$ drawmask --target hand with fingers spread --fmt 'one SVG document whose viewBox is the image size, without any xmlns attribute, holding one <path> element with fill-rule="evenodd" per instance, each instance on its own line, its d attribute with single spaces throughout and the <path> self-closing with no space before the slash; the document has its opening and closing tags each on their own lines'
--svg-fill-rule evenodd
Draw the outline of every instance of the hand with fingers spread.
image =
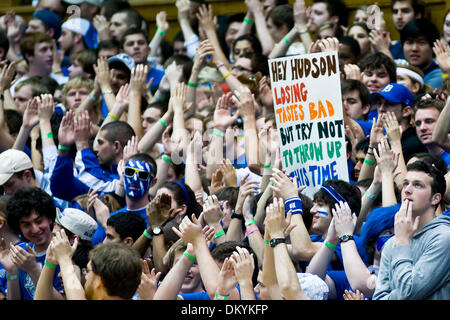
<svg viewBox="0 0 450 320">
<path fill-rule="evenodd" d="M 320 39 L 322 40 L 318 43 L 319 49 L 320 47 L 321 52 L 331 52 L 335 51 L 339 52 L 339 45 L 340 47 L 339 41 L 338 39 L 334 37 L 329 37 L 331 38 Z"/>
<path fill-rule="evenodd" d="M 237 107 L 242 118 L 244 119 L 248 117 L 254 117 L 256 112 L 254 98 L 249 88 L 245 86 L 239 86 L 238 89 L 233 92 L 234 94 L 232 97 L 232 101 Z"/>
<path fill-rule="evenodd" d="M 236 249 L 230 257 L 234 270 L 234 274 L 240 286 L 252 286 L 252 278 L 254 271 L 254 267 L 255 269 L 253 254 L 250 254 L 246 248 L 236 247 Z"/>
<path fill-rule="evenodd" d="M 110 25 L 107 19 L 104 15 L 96 14 L 98 15 L 95 15 L 92 21 L 92 23 L 94 27 L 97 31 L 99 36 L 99 40 L 106 40 L 111 38 L 110 31 L 109 29 Z"/>
<path fill-rule="evenodd" d="M 221 221 L 224 215 L 224 214 L 220 206 L 219 201 L 216 195 L 211 195 L 213 196 L 208 196 L 203 207 L 203 216 L 204 220 L 208 225 L 213 226 L 220 225 L 220 221 Z"/>
<path fill-rule="evenodd" d="M 239 111 L 235 111 L 233 115 L 231 114 L 232 98 L 232 92 L 222 95 L 217 102 L 213 117 L 214 127 L 224 133 L 228 127 L 229 128 L 237 119 L 239 115 Z"/>
<path fill-rule="evenodd" d="M 224 297 L 229 296 L 230 292 L 235 288 L 238 282 L 235 276 L 235 271 L 233 265 L 232 259 L 228 257 L 224 259 L 219 275 L 218 284 L 216 292 L 217 294 Z"/>
<path fill-rule="evenodd" d="M 158 282 L 160 277 L 162 273 L 160 272 L 156 273 L 155 267 L 154 269 L 153 267 L 150 273 L 148 263 L 143 259 L 141 259 L 142 267 L 141 282 L 137 290 L 139 297 L 144 300 L 153 300 L 154 295 L 157 289 Z"/>
<path fill-rule="evenodd" d="M 196 18 L 198 19 L 200 27 L 206 32 L 209 31 L 214 30 L 215 33 L 216 26 L 215 28 L 214 18 L 211 5 L 206 5 L 204 4 L 199 6 L 198 11 L 196 14 Z"/>
<path fill-rule="evenodd" d="M 200 241 L 206 241 L 203 233 L 203 229 L 201 224 L 196 218 L 195 214 L 192 214 L 191 219 L 187 216 L 184 217 L 178 228 L 172 227 L 172 229 L 180 238 L 189 243 L 193 243 L 194 249 Z"/>
<path fill-rule="evenodd" d="M 351 210 L 347 202 L 340 202 L 335 204 L 335 208 L 332 208 L 334 223 L 334 227 L 338 238 L 344 235 L 353 235 L 355 223 L 357 218 L 355 213 L 352 214 Z"/>
<path fill-rule="evenodd" d="M 40 270 L 40 268 L 36 261 L 36 257 L 32 248 L 27 244 L 26 245 L 27 250 L 26 250 L 19 246 L 15 246 L 11 245 L 10 248 L 11 255 L 11 259 L 17 267 L 23 270 L 27 273 L 31 274 L 33 271 Z"/>
<path fill-rule="evenodd" d="M 273 172 L 270 180 L 274 184 L 269 186 L 273 191 L 275 195 L 285 200 L 290 198 L 297 197 L 299 191 L 297 187 L 288 176 L 287 176 L 280 170 L 273 168 Z M 301 190 L 305 189 L 301 186 Z"/>
<path fill-rule="evenodd" d="M 18 62 L 19 61 L 14 61 L 10 63 L 8 64 L 10 65 L 3 65 L 2 68 L 0 75 L 0 93 L 2 93 L 6 90 L 9 89 L 14 78 L 15 73 Z"/>
<path fill-rule="evenodd" d="M 64 229 L 56 232 L 50 244 L 53 254 L 56 260 L 60 265 L 63 260 L 71 259 L 76 250 L 79 241 L 78 238 L 75 238 L 73 245 L 71 245 L 67 236 Z"/>
<path fill-rule="evenodd" d="M 102 57 L 101 57 L 97 59 L 97 64 L 93 65 L 97 80 L 102 92 L 104 92 L 107 90 L 111 90 L 111 80 L 110 69 L 106 58 Z"/>
<path fill-rule="evenodd" d="M 374 148 L 374 155 L 382 177 L 388 176 L 391 177 L 397 167 L 399 159 L 399 154 L 395 153 L 390 147 L 386 138 L 383 138 L 378 145 L 378 151 Z"/>
<path fill-rule="evenodd" d="M 264 107 L 268 109 L 273 108 L 274 104 L 273 105 L 273 100 L 272 91 L 269 82 L 269 77 L 267 76 L 263 76 L 259 82 L 259 87 L 258 85 L 259 91 L 259 98 Z"/>
<path fill-rule="evenodd" d="M 434 42 L 433 47 L 433 51 L 436 57 L 436 60 L 439 66 L 444 73 L 450 73 L 450 49 L 447 43 L 443 39 L 439 39 Z"/>
<path fill-rule="evenodd" d="M 395 215 L 394 224 L 394 232 L 397 246 L 407 244 L 409 244 L 411 240 L 414 235 L 418 230 L 420 219 L 420 215 L 414 218 L 412 212 L 412 201 L 407 198 L 403 200 L 399 210 Z"/>
</svg>

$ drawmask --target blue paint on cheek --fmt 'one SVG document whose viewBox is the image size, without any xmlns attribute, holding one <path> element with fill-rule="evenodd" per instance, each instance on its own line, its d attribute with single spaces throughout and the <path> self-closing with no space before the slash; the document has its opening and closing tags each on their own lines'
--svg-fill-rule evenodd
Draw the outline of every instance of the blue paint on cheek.
<svg viewBox="0 0 450 320">
<path fill-rule="evenodd" d="M 318 214 L 324 217 L 328 217 L 329 215 L 326 211 L 320 210 L 318 210 Z"/>
</svg>

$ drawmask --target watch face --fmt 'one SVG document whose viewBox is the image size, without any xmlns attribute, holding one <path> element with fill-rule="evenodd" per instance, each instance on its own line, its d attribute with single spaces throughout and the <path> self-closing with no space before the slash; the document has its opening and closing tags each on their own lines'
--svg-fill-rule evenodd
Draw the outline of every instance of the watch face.
<svg viewBox="0 0 450 320">
<path fill-rule="evenodd" d="M 160 227 L 154 227 L 152 231 L 154 235 L 158 235 L 162 233 L 162 231 Z"/>
<path fill-rule="evenodd" d="M 346 235 L 344 235 L 341 237 L 341 241 L 347 241 L 348 240 L 348 236 Z"/>
</svg>

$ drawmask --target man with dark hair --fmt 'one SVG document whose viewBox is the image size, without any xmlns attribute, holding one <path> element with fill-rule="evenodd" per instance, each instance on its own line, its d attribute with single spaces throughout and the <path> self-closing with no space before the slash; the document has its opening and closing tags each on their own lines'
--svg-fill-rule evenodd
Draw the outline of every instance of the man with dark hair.
<svg viewBox="0 0 450 320">
<path fill-rule="evenodd" d="M 131 28 L 126 31 L 121 38 L 120 45 L 122 51 L 134 59 L 136 65 L 140 64 L 149 65 L 147 60 L 150 50 L 148 41 L 148 37 L 145 32 L 140 29 L 136 28 Z M 158 86 L 161 80 L 164 75 L 164 71 L 157 69 L 153 68 L 149 66 L 149 71 L 147 77 L 147 83 L 152 77 L 153 79 L 152 86 Z"/>
<path fill-rule="evenodd" d="M 142 18 L 140 14 L 134 10 L 130 8 L 125 10 L 114 13 L 111 18 L 110 25 L 110 34 L 115 40 L 120 41 L 122 37 L 126 30 L 133 28 L 141 29 L 142 23 Z"/>
<path fill-rule="evenodd" d="M 97 57 L 100 58 L 104 58 L 108 59 L 115 55 L 119 54 L 120 50 L 120 44 L 117 40 L 111 39 L 109 40 L 105 40 L 101 41 L 98 43 L 97 52 Z"/>
<path fill-rule="evenodd" d="M 347 6 L 340 0 L 315 0 L 312 6 L 307 25 L 310 32 L 315 33 L 321 24 L 326 21 L 331 21 L 337 23 L 342 26 L 347 26 L 348 20 L 348 14 L 349 14 Z"/>
<path fill-rule="evenodd" d="M 425 147 L 417 137 L 415 128 L 409 124 L 413 113 L 414 97 L 408 88 L 403 85 L 395 83 L 391 83 L 386 86 L 380 92 L 372 94 L 373 101 L 372 106 L 376 107 L 379 115 L 385 113 L 392 112 L 397 120 L 402 132 L 401 139 L 402 150 L 405 162 L 407 162 L 414 153 L 427 151 Z"/>
<path fill-rule="evenodd" d="M 442 85 L 443 79 L 443 72 L 433 59 L 434 56 L 433 49 L 434 42 L 440 38 L 439 32 L 435 25 L 430 21 L 426 19 L 415 19 L 407 23 L 400 33 L 401 39 L 400 39 L 406 59 L 410 64 L 419 68 L 424 72 L 424 83 L 428 84 L 435 89 L 439 89 Z"/>
<path fill-rule="evenodd" d="M 443 215 L 436 216 L 436 210 L 443 198 L 446 190 L 445 175 L 432 165 L 419 160 L 408 165 L 401 192 L 402 204 L 395 216 L 394 229 L 394 236 L 388 240 L 383 248 L 375 291 L 373 296 L 374 300 L 386 299 L 401 300 L 446 300 L 450 295 L 450 271 L 448 267 L 450 263 L 450 217 Z"/>
<path fill-rule="evenodd" d="M 414 19 L 420 19 L 424 17 L 425 13 L 425 6 L 422 0 L 392 0 L 391 2 L 392 18 L 395 29 L 399 32 L 404 28 L 407 23 Z M 401 42 L 400 39 L 391 45 L 389 49 L 393 59 L 405 59 Z"/>
<path fill-rule="evenodd" d="M 26 32 L 41 32 L 48 33 L 52 38 L 56 40 L 60 37 L 61 29 L 61 20 L 59 16 L 54 12 L 50 10 L 44 10 L 39 10 L 34 12 L 28 23 L 28 27 Z"/>
<path fill-rule="evenodd" d="M 418 101 L 415 107 L 414 118 L 415 126 L 418 139 L 425 145 L 429 153 L 437 155 L 441 157 L 445 162 L 447 166 L 450 166 L 450 153 L 446 152 L 439 144 L 433 142 L 432 136 L 438 119 L 445 105 L 444 101 L 437 99 L 426 99 Z"/>
<path fill-rule="evenodd" d="M 127 245 L 132 246 L 136 241 L 143 233 L 147 226 L 145 220 L 138 214 L 131 212 L 121 212 L 111 216 L 107 221 L 106 236 L 103 243 L 114 242 L 118 243 L 121 242 Z"/>
<path fill-rule="evenodd" d="M 387 84 L 397 82 L 396 70 L 396 66 L 393 60 L 386 55 L 380 52 L 376 52 L 378 53 L 370 54 L 363 58 L 360 64 L 360 69 L 362 73 L 362 82 L 368 89 L 370 93 L 380 92 Z M 368 119 L 378 118 L 378 114 L 376 108 L 372 106 L 368 114 Z"/>
<path fill-rule="evenodd" d="M 54 223 L 56 210 L 53 200 L 49 195 L 38 188 L 27 188 L 16 191 L 7 203 L 7 222 L 9 227 L 16 233 L 21 235 L 23 239 L 30 242 L 10 249 L 8 254 L 8 248 L 1 248 L 0 261 L 6 270 L 8 282 L 7 300 L 32 300 L 34 296 L 35 288 L 45 262 L 47 249 L 52 239 L 52 228 Z M 57 275 L 58 271 L 54 273 L 53 284 L 54 288 L 60 291 L 62 290 L 61 282 Z M 62 299 L 62 295 L 53 289 L 52 296 L 56 299 Z"/>
</svg>

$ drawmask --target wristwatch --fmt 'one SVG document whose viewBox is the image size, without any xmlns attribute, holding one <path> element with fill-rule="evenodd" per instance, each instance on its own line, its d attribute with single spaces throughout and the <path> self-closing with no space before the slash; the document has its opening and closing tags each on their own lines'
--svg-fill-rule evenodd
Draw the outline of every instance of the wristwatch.
<svg viewBox="0 0 450 320">
<path fill-rule="evenodd" d="M 271 240 L 270 240 L 269 244 L 272 248 L 281 243 L 285 243 L 286 242 L 285 238 L 275 238 Z"/>
<path fill-rule="evenodd" d="M 243 214 L 237 214 L 233 208 L 231 217 L 232 219 L 235 218 L 243 220 L 244 217 Z"/>
<path fill-rule="evenodd" d="M 152 236 L 157 236 L 162 234 L 162 229 L 158 226 L 154 227 L 153 226 L 152 232 Z"/>
<path fill-rule="evenodd" d="M 352 235 L 344 235 L 340 237 L 339 238 L 339 242 L 346 242 L 350 240 L 353 240 L 354 239 Z"/>
</svg>

